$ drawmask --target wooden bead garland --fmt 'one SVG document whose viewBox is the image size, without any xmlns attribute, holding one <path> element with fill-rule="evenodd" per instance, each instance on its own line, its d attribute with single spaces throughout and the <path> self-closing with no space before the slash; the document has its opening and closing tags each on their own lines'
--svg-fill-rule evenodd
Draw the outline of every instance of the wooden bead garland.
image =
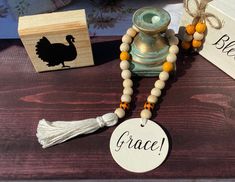
<svg viewBox="0 0 235 182">
<path fill-rule="evenodd" d="M 158 100 L 158 98 L 161 94 L 161 90 L 165 87 L 165 83 L 169 78 L 169 74 L 173 69 L 174 68 L 173 63 L 175 63 L 177 59 L 177 55 L 179 51 L 178 45 L 179 41 L 179 40 L 175 35 L 175 34 L 174 30 L 170 29 L 168 29 L 165 33 L 165 35 L 168 40 L 169 46 L 170 44 L 169 51 L 169 52 L 166 58 L 166 62 L 163 64 L 162 71 L 159 75 L 159 80 L 158 80 L 154 83 L 154 87 L 151 91 L 151 94 L 147 97 L 147 101 L 145 102 L 144 107 L 140 114 L 141 118 L 145 119 L 149 119 L 151 118 L 154 107 Z M 133 88 L 132 90 L 133 83 L 131 79 L 130 64 L 129 62 L 130 56 L 129 52 L 130 46 L 129 44 L 131 43 L 133 39 L 139 31 L 138 28 L 133 25 L 132 28 L 129 28 L 126 33 L 122 38 L 122 43 L 120 46 L 120 58 L 121 62 L 120 63 L 120 67 L 122 71 L 120 76 L 124 79 L 123 84 L 124 89 L 123 90 L 123 94 L 121 97 L 121 101 L 119 106 L 120 107 L 115 110 L 115 112 L 118 117 L 119 118 L 123 118 L 125 116 L 125 112 L 129 109 L 129 107 L 131 100 L 131 96 L 133 93 Z M 192 34 L 189 36 L 188 34 L 188 41 L 190 38 L 190 42 L 193 38 L 193 26 L 189 29 Z"/>
<path fill-rule="evenodd" d="M 144 109 L 148 109 L 149 111 L 153 112 L 153 111 L 155 104 L 149 102 L 145 102 L 144 107 Z"/>
<path fill-rule="evenodd" d="M 155 87 L 161 90 L 165 87 L 165 82 L 161 80 L 157 80 L 154 85 Z"/>
<path fill-rule="evenodd" d="M 132 95 L 133 93 L 133 89 L 131 87 L 127 87 L 123 89 L 123 94 Z"/>
<path fill-rule="evenodd" d="M 195 32 L 193 35 L 194 40 L 202 40 L 204 37 L 204 33 Z"/>
<path fill-rule="evenodd" d="M 115 112 L 109 113 L 97 117 L 78 121 L 73 121 L 69 122 L 65 121 L 58 121 L 50 122 L 44 119 L 40 120 L 37 129 L 37 135 L 39 143 L 45 148 L 58 144 L 79 135 L 92 133 L 100 128 L 113 126 L 117 123 L 119 118 L 123 118 L 125 116 L 125 112 L 130 108 L 131 96 L 133 93 L 133 88 L 132 90 L 133 83 L 131 79 L 130 65 L 128 61 L 130 60 L 130 43 L 139 31 L 138 27 L 133 26 L 127 30 L 125 35 L 122 38 L 122 43 L 120 47 L 121 54 L 120 55 L 121 62 L 120 63 L 120 67 L 122 71 L 121 75 L 124 80 L 123 83 L 123 94 L 121 97 L 121 101 L 118 108 L 116 108 Z M 210 13 L 204 13 L 207 2 L 202 0 L 199 4 L 195 14 L 191 12 L 188 6 L 188 0 L 183 3 L 187 13 L 194 18 L 193 23 L 185 27 L 185 34 L 181 44 L 184 49 L 189 49 L 191 46 L 195 49 L 201 48 L 205 32 L 207 28 L 205 22 L 209 21 L 211 26 L 218 29 L 222 28 L 222 23 L 217 16 Z M 179 51 L 178 45 L 179 39 L 175 36 L 175 32 L 171 29 L 168 29 L 165 33 L 169 46 L 169 53 L 166 58 L 166 62 L 162 66 L 162 71 L 159 75 L 159 80 L 156 81 L 150 95 L 148 96 L 140 115 L 142 119 L 143 125 L 151 118 L 153 110 L 162 92 L 160 91 L 165 87 L 165 83 L 169 78 L 169 72 L 173 70 L 173 65 L 177 58 L 176 55 Z M 152 19 L 152 23 L 154 24 L 159 21 L 159 17 L 155 15 Z M 217 21 L 218 25 L 214 25 L 207 18 L 213 18 Z M 167 138 L 166 134 L 163 139 Z"/>
<path fill-rule="evenodd" d="M 134 38 L 137 33 L 133 28 L 129 28 L 127 31 L 127 35 L 128 35 L 133 38 L 133 36 Z"/>
<path fill-rule="evenodd" d="M 190 24 L 186 26 L 186 33 L 189 35 L 193 35 L 195 32 L 195 26 L 191 24 Z"/>
<path fill-rule="evenodd" d="M 169 72 L 173 70 L 173 64 L 170 62 L 165 62 L 163 65 L 163 71 Z"/>
<path fill-rule="evenodd" d="M 120 68 L 123 70 L 128 70 L 130 65 L 128 61 L 121 61 L 120 64 Z"/>
<path fill-rule="evenodd" d="M 125 102 L 120 102 L 120 108 L 126 111 L 127 110 L 129 109 L 129 103 Z"/>
<path fill-rule="evenodd" d="M 114 112 L 118 117 L 119 118 L 123 118 L 125 115 L 125 110 L 122 108 L 117 108 Z"/>
<path fill-rule="evenodd" d="M 120 58 L 122 61 L 129 60 L 130 57 L 128 52 L 126 51 L 122 51 L 120 55 Z"/>
<path fill-rule="evenodd" d="M 202 42 L 204 38 L 204 32 L 205 32 L 207 28 L 205 23 L 200 21 L 199 22 L 194 25 L 195 24 L 190 24 L 185 27 L 185 32 L 183 36 L 183 40 L 181 44 L 182 48 L 186 50 L 190 48 L 191 46 L 196 49 L 200 48 L 202 46 Z"/>
<path fill-rule="evenodd" d="M 195 30 L 196 28 L 196 32 L 200 33 L 204 33 L 206 30 L 206 24 L 202 22 L 198 22 L 196 25 Z"/>
<path fill-rule="evenodd" d="M 133 41 L 132 40 L 131 36 L 130 36 L 126 34 L 122 37 L 122 42 L 129 44 Z"/>
<path fill-rule="evenodd" d="M 120 46 L 120 51 L 125 52 L 129 51 L 130 47 L 129 44 L 123 42 Z"/>
</svg>

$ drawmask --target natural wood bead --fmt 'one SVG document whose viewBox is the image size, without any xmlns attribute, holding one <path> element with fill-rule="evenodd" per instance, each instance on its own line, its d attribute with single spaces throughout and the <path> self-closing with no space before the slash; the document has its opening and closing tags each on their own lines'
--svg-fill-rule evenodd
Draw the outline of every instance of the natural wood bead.
<svg viewBox="0 0 235 182">
<path fill-rule="evenodd" d="M 121 96 L 121 101 L 124 102 L 130 103 L 131 101 L 131 96 L 126 94 L 125 94 Z"/>
<path fill-rule="evenodd" d="M 155 87 L 161 90 L 165 87 L 165 82 L 161 80 L 157 80 L 154 85 Z"/>
<path fill-rule="evenodd" d="M 193 37 L 193 36 L 186 33 L 185 33 L 183 37 L 183 40 L 188 42 L 192 41 Z"/>
<path fill-rule="evenodd" d="M 166 58 L 167 61 L 172 63 L 176 62 L 177 58 L 177 56 L 175 54 L 169 53 Z"/>
<path fill-rule="evenodd" d="M 128 52 L 130 48 L 129 44 L 125 43 L 122 43 L 120 46 L 120 51 L 123 51 Z"/>
<path fill-rule="evenodd" d="M 165 71 L 162 71 L 159 75 L 159 79 L 163 81 L 167 81 L 169 78 L 169 73 Z"/>
<path fill-rule="evenodd" d="M 120 68 L 123 70 L 128 70 L 130 66 L 130 63 L 126 60 L 122 61 L 120 63 Z"/>
<path fill-rule="evenodd" d="M 153 95 L 149 95 L 147 99 L 148 102 L 151 103 L 155 104 L 157 102 L 158 98 L 157 97 Z"/>
<path fill-rule="evenodd" d="M 153 95 L 157 97 L 159 97 L 161 94 L 161 90 L 158 88 L 153 88 L 151 91 L 151 95 Z"/>
<path fill-rule="evenodd" d="M 119 107 L 126 111 L 129 110 L 129 103 L 125 102 L 120 102 L 120 103 Z"/>
<path fill-rule="evenodd" d="M 137 32 L 141 31 L 134 25 L 131 27 Z"/>
<path fill-rule="evenodd" d="M 175 33 L 173 29 L 167 29 L 165 33 L 165 36 L 168 38 L 172 37 L 176 34 Z"/>
<path fill-rule="evenodd" d="M 198 48 L 201 47 L 202 43 L 202 41 L 198 40 L 194 40 L 192 41 L 192 45 L 194 48 Z"/>
<path fill-rule="evenodd" d="M 196 24 L 196 28 L 195 26 L 197 32 L 200 33 L 204 33 L 206 30 L 206 24 L 202 22 L 200 22 Z"/>
<path fill-rule="evenodd" d="M 163 65 L 163 71 L 169 72 L 173 70 L 173 64 L 170 62 L 165 62 Z"/>
<path fill-rule="evenodd" d="M 179 41 L 179 40 L 176 36 L 172 36 L 174 37 L 169 38 L 169 44 L 172 45 L 178 45 Z"/>
<path fill-rule="evenodd" d="M 204 34 L 202 33 L 195 32 L 193 36 L 194 39 L 197 40 L 202 40 L 204 38 Z"/>
<path fill-rule="evenodd" d="M 123 86 L 124 88 L 128 87 L 132 87 L 133 85 L 133 83 L 131 79 L 125 79 L 123 82 Z"/>
<path fill-rule="evenodd" d="M 147 109 L 143 109 L 140 114 L 141 118 L 148 119 L 150 119 L 152 115 L 151 111 L 150 111 Z"/>
<path fill-rule="evenodd" d="M 129 44 L 133 41 L 132 40 L 131 36 L 130 36 L 126 34 L 122 37 L 122 42 L 125 43 Z"/>
<path fill-rule="evenodd" d="M 144 107 L 144 109 L 146 109 L 152 112 L 154 108 L 155 104 L 149 102 L 145 102 Z"/>
<path fill-rule="evenodd" d="M 130 56 L 128 52 L 124 51 L 122 53 L 121 51 L 120 58 L 122 61 L 125 61 L 130 59 Z"/>
<path fill-rule="evenodd" d="M 137 33 L 135 29 L 131 28 L 130 27 L 127 31 L 127 35 L 128 35 L 133 38 L 134 36 L 135 38 L 136 33 Z"/>
<path fill-rule="evenodd" d="M 187 34 L 192 35 L 194 34 L 196 30 L 195 29 L 195 25 L 190 24 L 186 26 L 185 29 L 187 33 Z"/>
<path fill-rule="evenodd" d="M 121 74 L 121 77 L 124 79 L 130 79 L 131 77 L 131 72 L 128 70 L 123 70 Z"/>
<path fill-rule="evenodd" d="M 123 89 L 123 94 L 132 95 L 133 93 L 133 89 L 131 87 L 127 87 Z"/>
<path fill-rule="evenodd" d="M 117 108 L 114 112 L 118 117 L 119 118 L 123 118 L 125 115 L 125 111 L 121 108 Z"/>
<path fill-rule="evenodd" d="M 178 46 L 176 45 L 171 45 L 169 49 L 169 53 L 176 54 L 178 54 L 179 50 Z"/>
<path fill-rule="evenodd" d="M 191 42 L 182 41 L 181 45 L 183 49 L 187 50 L 188 49 L 191 47 Z"/>
</svg>

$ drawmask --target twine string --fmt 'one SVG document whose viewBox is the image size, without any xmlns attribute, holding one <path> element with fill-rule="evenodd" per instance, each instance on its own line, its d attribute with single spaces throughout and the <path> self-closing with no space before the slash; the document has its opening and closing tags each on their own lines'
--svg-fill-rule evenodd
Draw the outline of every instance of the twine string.
<svg viewBox="0 0 235 182">
<path fill-rule="evenodd" d="M 184 0 L 184 8 L 187 13 L 192 17 L 193 17 L 193 22 L 191 23 L 195 24 L 199 22 L 200 21 L 204 22 L 208 22 L 210 25 L 212 27 L 216 29 L 221 29 L 222 27 L 222 23 L 221 21 L 216 15 L 205 11 L 208 3 L 213 0 L 201 0 L 200 2 L 197 0 L 192 0 L 195 2 L 196 6 L 196 11 L 194 11 L 190 10 L 189 3 L 190 0 Z M 211 18 L 215 20 L 216 23 L 213 22 L 215 21 L 211 21 Z"/>
</svg>

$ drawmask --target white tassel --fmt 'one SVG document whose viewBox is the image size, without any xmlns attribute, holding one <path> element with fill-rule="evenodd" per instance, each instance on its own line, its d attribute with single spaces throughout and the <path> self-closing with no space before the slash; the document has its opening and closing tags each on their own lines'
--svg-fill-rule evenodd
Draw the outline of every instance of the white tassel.
<svg viewBox="0 0 235 182">
<path fill-rule="evenodd" d="M 118 122 L 118 118 L 116 114 L 114 113 L 108 113 L 100 117 L 88 119 L 77 121 L 68 121 L 70 122 L 62 121 L 57 121 L 51 122 L 47 121 L 44 119 L 40 120 L 37 129 L 37 133 L 36 135 L 38 138 L 39 143 L 41 144 L 43 148 L 46 148 L 63 142 L 79 135 L 92 133 L 101 128 L 105 126 L 109 127 L 114 125 Z"/>
</svg>

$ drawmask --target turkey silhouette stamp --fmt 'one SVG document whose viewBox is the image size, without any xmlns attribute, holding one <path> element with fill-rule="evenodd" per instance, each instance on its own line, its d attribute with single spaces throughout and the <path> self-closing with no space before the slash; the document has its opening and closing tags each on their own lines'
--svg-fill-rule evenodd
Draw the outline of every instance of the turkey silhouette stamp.
<svg viewBox="0 0 235 182">
<path fill-rule="evenodd" d="M 60 70 L 72 68 L 81 67 L 94 65 L 93 57 L 92 52 L 90 40 L 86 19 L 85 10 L 74 10 L 72 11 L 58 12 L 26 16 L 20 17 L 18 29 L 19 35 L 34 67 L 37 72 L 43 72 L 47 71 Z"/>
<path fill-rule="evenodd" d="M 47 66 L 51 67 L 52 66 L 62 65 L 62 67 L 71 67 L 65 65 L 65 62 L 73 61 L 77 57 L 77 53 L 75 45 L 73 43 L 75 42 L 75 38 L 71 35 L 67 35 L 66 38 L 68 45 L 67 45 L 60 43 L 56 43 L 52 44 L 46 37 L 44 37 L 37 42 L 36 49 L 36 53 L 38 56 L 42 61 L 47 63 Z"/>
</svg>

